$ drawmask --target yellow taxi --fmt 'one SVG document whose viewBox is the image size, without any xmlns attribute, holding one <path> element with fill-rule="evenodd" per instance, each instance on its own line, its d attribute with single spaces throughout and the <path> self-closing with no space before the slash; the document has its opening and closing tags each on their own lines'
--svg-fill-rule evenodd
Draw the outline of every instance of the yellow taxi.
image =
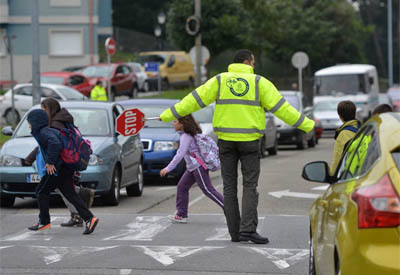
<svg viewBox="0 0 400 275">
<path fill-rule="evenodd" d="M 331 183 L 326 192 L 313 203 L 310 212 L 310 274 L 340 275 L 400 275 L 400 122 L 400 113 L 386 113 L 371 118 L 360 129 L 345 150 L 340 163 L 334 176 L 329 176 L 328 164 L 322 161 L 312 162 L 304 166 L 302 177 L 309 181 Z"/>
</svg>

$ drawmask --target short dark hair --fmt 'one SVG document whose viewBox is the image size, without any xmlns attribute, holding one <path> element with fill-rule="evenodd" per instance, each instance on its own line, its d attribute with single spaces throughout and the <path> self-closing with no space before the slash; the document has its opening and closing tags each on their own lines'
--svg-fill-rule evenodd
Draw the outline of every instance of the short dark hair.
<svg viewBox="0 0 400 275">
<path fill-rule="evenodd" d="M 235 53 L 233 62 L 236 63 L 242 63 L 246 60 L 248 60 L 250 62 L 252 60 L 253 54 L 250 50 L 244 49 L 240 49 Z"/>
<path fill-rule="evenodd" d="M 97 80 L 96 83 L 96 85 L 102 85 L 104 83 L 100 80 Z"/>
<path fill-rule="evenodd" d="M 374 109 L 372 114 L 374 115 L 388 112 L 393 112 L 393 108 L 388 104 L 381 104 L 379 105 Z"/>
<path fill-rule="evenodd" d="M 354 120 L 356 115 L 356 105 L 351 101 L 349 101 L 345 100 L 347 101 L 342 101 L 338 103 L 337 109 L 338 115 L 346 122 L 352 120 Z"/>
</svg>

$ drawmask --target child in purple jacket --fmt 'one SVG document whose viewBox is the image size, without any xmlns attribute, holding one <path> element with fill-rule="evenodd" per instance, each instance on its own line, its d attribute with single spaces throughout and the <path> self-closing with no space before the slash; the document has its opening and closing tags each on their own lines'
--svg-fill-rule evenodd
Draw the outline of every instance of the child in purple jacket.
<svg viewBox="0 0 400 275">
<path fill-rule="evenodd" d="M 176 155 L 166 168 L 163 169 L 159 172 L 162 177 L 175 168 L 184 157 L 186 164 L 186 170 L 182 176 L 177 186 L 176 215 L 172 215 L 168 216 L 172 222 L 183 223 L 187 223 L 189 195 L 189 190 L 196 181 L 197 183 L 204 194 L 216 203 L 223 209 L 224 205 L 223 200 L 223 196 L 212 186 L 210 177 L 208 171 L 200 165 L 192 155 L 200 157 L 198 146 L 196 144 L 194 136 L 197 134 L 202 133 L 201 129 L 191 114 L 174 121 L 175 130 L 180 134 L 180 145 Z"/>
</svg>

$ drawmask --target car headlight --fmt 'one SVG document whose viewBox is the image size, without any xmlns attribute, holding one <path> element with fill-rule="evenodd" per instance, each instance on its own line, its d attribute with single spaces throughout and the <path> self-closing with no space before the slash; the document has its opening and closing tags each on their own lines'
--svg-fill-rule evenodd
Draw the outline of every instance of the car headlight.
<svg viewBox="0 0 400 275">
<path fill-rule="evenodd" d="M 92 166 L 96 165 L 100 165 L 103 164 L 103 159 L 96 155 L 92 154 L 91 156 L 90 154 L 90 157 L 88 165 Z"/>
<path fill-rule="evenodd" d="M 174 141 L 156 141 L 154 144 L 154 151 L 159 151 L 174 150 L 178 148 L 179 146 L 178 142 Z"/>
<path fill-rule="evenodd" d="M 19 158 L 14 156 L 8 155 L 4 155 L 0 157 L 0 166 L 11 167 L 21 167 L 22 165 L 22 159 Z"/>
</svg>

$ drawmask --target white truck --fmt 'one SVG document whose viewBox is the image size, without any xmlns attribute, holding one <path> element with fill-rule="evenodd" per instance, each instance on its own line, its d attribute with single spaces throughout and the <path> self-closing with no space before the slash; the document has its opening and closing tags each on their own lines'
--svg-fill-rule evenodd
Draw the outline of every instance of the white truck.
<svg viewBox="0 0 400 275">
<path fill-rule="evenodd" d="M 378 99 L 379 87 L 378 75 L 375 66 L 366 64 L 345 64 L 328 67 L 320 70 L 314 73 L 314 100 L 320 97 L 327 96 L 343 97 L 347 99 L 354 98 L 354 102 L 358 108 L 358 112 L 362 111 L 364 120 L 370 117 L 373 110 L 379 103 Z"/>
</svg>

